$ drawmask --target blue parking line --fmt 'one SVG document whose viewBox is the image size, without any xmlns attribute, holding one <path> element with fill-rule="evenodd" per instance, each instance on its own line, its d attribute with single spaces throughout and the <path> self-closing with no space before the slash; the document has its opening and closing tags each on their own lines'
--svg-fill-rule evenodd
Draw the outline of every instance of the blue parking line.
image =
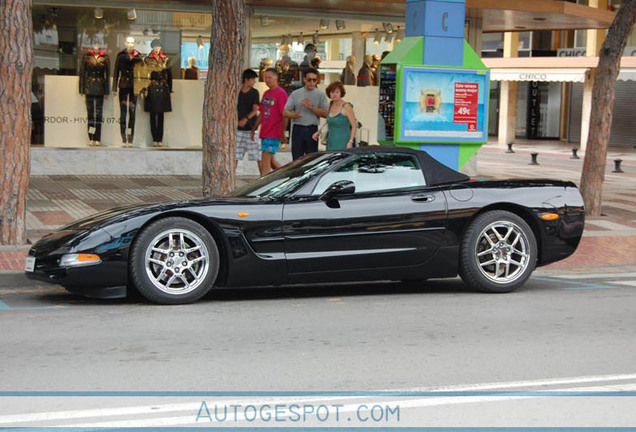
<svg viewBox="0 0 636 432">
<path fill-rule="evenodd" d="M 565 287 L 565 289 L 570 290 L 584 290 L 607 289 L 615 289 L 615 286 L 604 285 L 574 280 L 561 279 L 557 278 L 547 277 L 532 276 L 531 279 L 542 281 L 558 283 L 569 285 L 577 285 L 573 287 Z"/>
<path fill-rule="evenodd" d="M 12 307 L 7 304 L 0 299 L 0 311 L 22 311 L 37 310 L 41 310 L 64 309 L 69 307 L 67 306 L 44 306 L 22 307 Z"/>
</svg>

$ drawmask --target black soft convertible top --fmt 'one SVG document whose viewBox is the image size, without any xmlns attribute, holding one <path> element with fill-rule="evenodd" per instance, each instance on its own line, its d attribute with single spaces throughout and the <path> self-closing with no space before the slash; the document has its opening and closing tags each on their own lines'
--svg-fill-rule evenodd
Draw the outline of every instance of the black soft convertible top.
<svg viewBox="0 0 636 432">
<path fill-rule="evenodd" d="M 470 177 L 462 173 L 456 171 L 448 167 L 435 159 L 424 151 L 415 150 L 405 147 L 383 146 L 367 146 L 363 147 L 357 147 L 339 151 L 339 152 L 359 155 L 370 154 L 395 153 L 407 153 L 415 155 L 419 159 L 426 181 L 427 185 L 437 185 L 460 182 L 468 181 Z"/>
</svg>

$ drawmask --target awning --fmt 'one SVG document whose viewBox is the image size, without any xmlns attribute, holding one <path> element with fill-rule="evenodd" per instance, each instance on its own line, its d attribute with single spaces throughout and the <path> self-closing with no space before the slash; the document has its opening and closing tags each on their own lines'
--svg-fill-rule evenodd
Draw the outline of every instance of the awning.
<svg viewBox="0 0 636 432">
<path fill-rule="evenodd" d="M 621 81 L 636 81 L 636 69 L 632 68 L 621 68 L 620 72 L 617 79 Z"/>
<path fill-rule="evenodd" d="M 520 68 L 516 69 L 508 68 L 503 69 L 499 68 L 491 68 L 490 81 L 529 81 L 552 82 L 577 82 L 584 83 L 586 74 L 590 70 L 586 68 L 559 69 L 553 68 L 538 69 Z M 636 68 L 634 71 L 635 75 L 633 79 L 636 80 Z"/>
</svg>

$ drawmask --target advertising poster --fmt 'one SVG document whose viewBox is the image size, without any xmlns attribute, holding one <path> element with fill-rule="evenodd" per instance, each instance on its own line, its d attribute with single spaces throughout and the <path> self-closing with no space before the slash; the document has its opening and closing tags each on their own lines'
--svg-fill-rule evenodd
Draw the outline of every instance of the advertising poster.
<svg viewBox="0 0 636 432">
<path fill-rule="evenodd" d="M 403 87 L 401 139 L 407 141 L 434 142 L 485 142 L 487 138 L 485 102 L 488 94 L 488 71 L 481 71 L 458 69 L 437 69 L 405 67 L 403 71 Z"/>
</svg>

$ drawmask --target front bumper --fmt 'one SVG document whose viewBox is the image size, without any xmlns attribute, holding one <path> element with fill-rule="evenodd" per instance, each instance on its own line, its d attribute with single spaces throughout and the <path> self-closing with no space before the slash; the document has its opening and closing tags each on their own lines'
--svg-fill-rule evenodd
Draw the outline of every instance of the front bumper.
<svg viewBox="0 0 636 432">
<path fill-rule="evenodd" d="M 126 276 L 126 267 L 125 263 L 115 262 L 104 262 L 93 265 L 73 268 L 69 267 L 65 268 L 53 265 L 42 264 L 36 257 L 35 270 L 32 272 L 24 272 L 28 278 L 62 286 L 75 291 L 81 288 L 92 289 L 108 288 L 127 285 Z"/>
<path fill-rule="evenodd" d="M 27 278 L 63 286 L 70 291 L 93 297 L 106 298 L 122 297 L 126 295 L 127 277 L 127 248 L 104 248 L 104 243 L 112 242 L 111 236 L 103 230 L 89 231 L 83 231 L 66 230 L 56 232 L 44 237 L 33 246 L 29 252 L 29 257 L 35 258 L 35 263 L 32 271 L 25 271 Z M 101 257 L 101 263 L 79 266 L 60 266 L 60 258 L 67 253 L 96 253 Z"/>
</svg>

